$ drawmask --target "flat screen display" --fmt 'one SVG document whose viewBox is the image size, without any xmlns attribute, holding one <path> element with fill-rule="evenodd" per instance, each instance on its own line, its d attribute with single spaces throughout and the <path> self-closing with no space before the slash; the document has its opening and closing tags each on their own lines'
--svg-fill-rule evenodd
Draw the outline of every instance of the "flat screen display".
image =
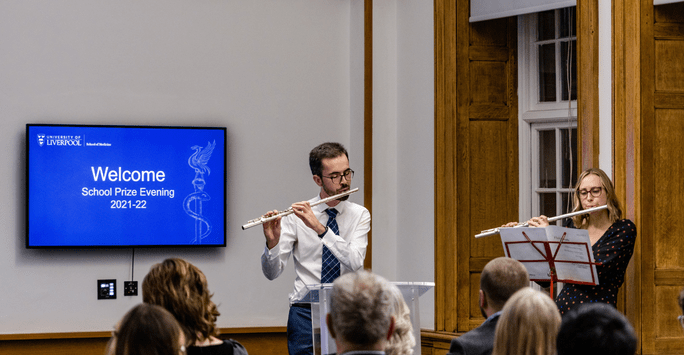
<svg viewBox="0 0 684 355">
<path fill-rule="evenodd" d="M 27 248 L 198 246 L 226 246 L 226 127 L 101 126 L 26 124 L 27 161 Z"/>
</svg>

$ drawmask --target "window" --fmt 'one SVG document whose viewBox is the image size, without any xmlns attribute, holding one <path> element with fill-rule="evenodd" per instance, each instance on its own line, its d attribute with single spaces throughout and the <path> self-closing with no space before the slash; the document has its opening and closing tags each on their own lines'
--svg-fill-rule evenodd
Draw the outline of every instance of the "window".
<svg viewBox="0 0 684 355">
<path fill-rule="evenodd" d="M 577 177 L 576 81 L 576 50 L 575 7 L 551 10 L 519 17 L 519 105 L 521 121 L 519 125 L 520 171 L 520 218 L 524 220 L 542 214 L 552 217 L 572 210 L 571 194 Z"/>
<path fill-rule="evenodd" d="M 537 173 L 532 178 L 532 185 L 534 189 L 532 196 L 532 211 L 534 216 L 542 214 L 551 217 L 566 213 L 572 209 L 572 192 L 577 179 L 577 157 L 576 153 L 577 147 L 577 129 L 571 125 L 560 123 L 552 123 L 548 124 L 532 124 L 532 151 L 538 154 L 538 158 L 532 160 L 533 171 Z"/>
</svg>

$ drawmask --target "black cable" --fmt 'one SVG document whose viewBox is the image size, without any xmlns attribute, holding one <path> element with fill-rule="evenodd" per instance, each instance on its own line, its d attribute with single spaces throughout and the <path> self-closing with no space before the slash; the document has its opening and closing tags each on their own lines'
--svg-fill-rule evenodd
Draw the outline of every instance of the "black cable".
<svg viewBox="0 0 684 355">
<path fill-rule="evenodd" d="M 134 281 L 134 260 L 135 250 L 136 249 L 132 248 L 132 252 L 131 269 L 131 281 Z"/>
</svg>

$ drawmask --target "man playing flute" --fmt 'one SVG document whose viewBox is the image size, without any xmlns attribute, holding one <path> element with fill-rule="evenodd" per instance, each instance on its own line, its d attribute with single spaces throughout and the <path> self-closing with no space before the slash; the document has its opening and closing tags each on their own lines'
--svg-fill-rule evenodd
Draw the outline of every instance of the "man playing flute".
<svg viewBox="0 0 684 355">
<path fill-rule="evenodd" d="M 299 303 L 306 292 L 306 284 L 331 283 L 337 277 L 345 273 L 355 271 L 363 267 L 371 218 L 369 211 L 363 206 L 347 201 L 349 195 L 312 207 L 311 204 L 324 198 L 349 191 L 354 172 L 350 169 L 347 150 L 340 143 L 323 143 L 312 150 L 309 155 L 309 163 L 314 181 L 320 188 L 319 194 L 312 199 L 292 204 L 293 214 L 263 223 L 263 229 L 266 240 L 266 246 L 261 258 L 262 270 L 265 276 L 270 280 L 277 278 L 285 268 L 291 254 L 294 260 L 296 277 L 293 291 L 289 296 L 290 307 L 287 326 L 288 348 L 289 354 L 313 354 L 311 326 L 311 309 L 309 303 Z M 279 211 L 269 211 L 264 217 L 275 215 Z"/>
</svg>

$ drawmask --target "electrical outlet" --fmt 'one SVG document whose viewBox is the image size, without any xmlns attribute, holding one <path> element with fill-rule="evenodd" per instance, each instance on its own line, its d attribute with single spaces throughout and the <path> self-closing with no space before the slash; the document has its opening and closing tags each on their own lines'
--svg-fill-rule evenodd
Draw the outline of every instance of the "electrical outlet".
<svg viewBox="0 0 684 355">
<path fill-rule="evenodd" d="M 107 279 L 103 280 L 97 280 L 97 287 L 98 299 L 116 299 L 116 279 Z"/>
<path fill-rule="evenodd" d="M 124 296 L 137 296 L 138 294 L 138 282 L 136 281 L 124 281 Z"/>
</svg>

